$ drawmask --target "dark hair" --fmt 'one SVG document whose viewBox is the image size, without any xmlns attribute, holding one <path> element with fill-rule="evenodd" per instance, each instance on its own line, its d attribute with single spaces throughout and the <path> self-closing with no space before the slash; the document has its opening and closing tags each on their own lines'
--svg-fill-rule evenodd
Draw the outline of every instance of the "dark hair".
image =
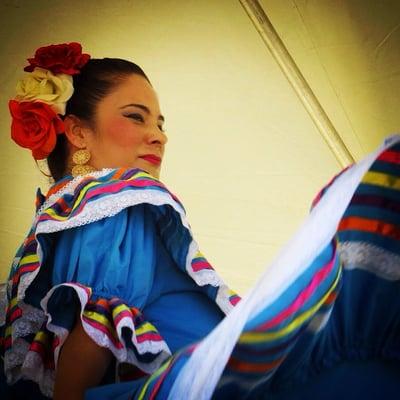
<svg viewBox="0 0 400 400">
<path fill-rule="evenodd" d="M 102 59 L 90 59 L 81 70 L 79 74 L 73 76 L 74 93 L 67 103 L 65 115 L 72 114 L 83 120 L 92 127 L 95 127 L 95 117 L 97 104 L 117 86 L 125 80 L 129 75 L 134 74 L 141 75 L 150 83 L 149 79 L 141 68 L 134 63 L 126 60 L 114 58 L 104 58 Z M 68 141 L 64 133 L 57 136 L 57 142 L 55 148 L 49 155 L 47 159 L 50 172 L 55 181 L 61 179 L 66 173 L 68 153 Z"/>
</svg>

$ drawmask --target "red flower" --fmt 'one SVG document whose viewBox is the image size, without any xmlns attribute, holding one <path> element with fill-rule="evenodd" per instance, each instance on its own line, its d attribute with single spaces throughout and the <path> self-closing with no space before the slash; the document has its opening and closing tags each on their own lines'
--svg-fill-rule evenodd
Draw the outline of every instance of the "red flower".
<svg viewBox="0 0 400 400">
<path fill-rule="evenodd" d="M 63 122 L 51 108 L 47 104 L 40 102 L 18 102 L 14 100 L 9 100 L 9 107 L 12 117 L 11 136 L 16 143 L 22 147 L 31 149 L 33 157 L 38 160 L 46 158 L 54 148 L 56 144 L 56 135 L 64 132 L 64 126 Z"/>
<path fill-rule="evenodd" d="M 36 50 L 34 58 L 29 58 L 28 60 L 30 64 L 24 68 L 25 71 L 32 72 L 36 66 L 42 68 L 49 70 L 54 74 L 64 73 L 70 75 L 78 74 L 83 66 L 87 63 L 90 58 L 90 54 L 82 54 L 82 48 L 80 44 L 76 42 L 67 43 L 42 47 Z"/>
</svg>

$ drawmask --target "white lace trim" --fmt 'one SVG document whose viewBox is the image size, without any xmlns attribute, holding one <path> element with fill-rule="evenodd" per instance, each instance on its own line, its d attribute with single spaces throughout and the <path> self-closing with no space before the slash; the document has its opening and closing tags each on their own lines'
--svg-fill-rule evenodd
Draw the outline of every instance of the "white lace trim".
<svg viewBox="0 0 400 400">
<path fill-rule="evenodd" d="M 16 268 L 19 263 L 21 259 L 21 257 L 19 256 L 15 256 L 12 262 L 11 269 L 12 269 Z"/>
<path fill-rule="evenodd" d="M 216 301 L 217 304 L 224 313 L 227 314 L 234 308 L 234 306 L 230 301 L 230 295 L 231 293 L 229 287 L 224 284 L 219 287 L 217 294 Z"/>
<path fill-rule="evenodd" d="M 224 285 L 224 283 L 218 275 L 215 270 L 206 269 L 195 272 L 192 268 L 192 262 L 199 250 L 199 247 L 196 241 L 192 240 L 192 242 L 190 243 L 186 259 L 186 270 L 189 275 L 199 286 L 203 286 L 208 284 L 216 287 Z"/>
<path fill-rule="evenodd" d="M 12 291 L 13 281 L 12 279 L 8 279 L 7 283 L 5 284 L 6 286 L 5 292 L 6 304 L 8 304 L 8 298 L 9 298 L 13 297 L 11 295 Z M 15 256 L 12 262 L 11 266 L 11 270 L 13 273 L 18 266 L 21 259 L 21 257 L 19 256 Z M 0 325 L 2 325 L 1 320 L 0 318 Z"/>
<path fill-rule="evenodd" d="M 53 221 L 51 220 L 39 222 L 36 229 L 36 235 L 43 233 L 49 233 L 56 232 L 88 224 L 115 215 L 124 209 L 136 205 L 145 203 L 157 206 L 165 205 L 169 205 L 177 211 L 181 217 L 181 223 L 189 230 L 189 225 L 184 215 L 183 209 L 179 205 L 168 193 L 155 192 L 151 193 L 147 190 L 138 190 L 133 192 L 118 192 L 92 201 L 85 205 L 84 209 L 78 214 L 65 221 Z"/>
<path fill-rule="evenodd" d="M 7 288 L 6 284 L 1 284 L 0 287 L 0 326 L 4 325 L 6 320 L 6 310 L 8 302 L 7 295 Z"/>
<path fill-rule="evenodd" d="M 30 344 L 22 338 L 18 338 L 13 343 L 13 347 L 5 353 L 4 360 L 4 366 L 6 378 L 9 385 L 12 385 L 22 378 L 32 380 L 38 384 L 40 389 L 43 394 L 49 397 L 52 397 L 55 377 L 54 371 L 49 370 L 45 370 L 40 356 L 35 352 L 29 350 Z"/>
<path fill-rule="evenodd" d="M 171 351 L 165 341 L 158 342 L 146 341 L 138 344 L 135 332 L 135 327 L 131 318 L 125 317 L 121 319 L 116 327 L 117 334 L 120 341 L 123 342 L 122 333 L 123 328 L 128 328 L 132 331 L 131 339 L 139 354 L 143 354 L 148 353 L 157 354 L 157 356 L 151 363 L 144 363 L 139 361 L 136 357 L 133 351 L 126 348 L 126 343 L 122 349 L 115 347 L 106 334 L 87 323 L 83 319 L 83 311 L 89 299 L 86 290 L 76 284 L 65 283 L 53 287 L 41 301 L 41 305 L 45 311 L 48 317 L 47 328 L 59 337 L 60 342 L 54 352 L 54 357 L 55 365 L 57 365 L 59 352 L 69 333 L 66 329 L 53 324 L 51 316 L 47 310 L 47 305 L 48 301 L 54 292 L 59 288 L 63 286 L 67 286 L 74 289 L 79 298 L 81 305 L 81 318 L 83 327 L 86 332 L 99 346 L 108 348 L 113 354 L 118 362 L 127 362 L 137 366 L 147 373 L 153 373 L 161 364 L 161 363 L 171 355 Z"/>
<path fill-rule="evenodd" d="M 18 304 L 22 311 L 22 316 L 16 320 L 12 324 L 12 337 L 13 341 L 16 339 L 39 331 L 42 325 L 45 320 L 45 316 L 42 310 L 37 309 L 22 302 Z"/>
<path fill-rule="evenodd" d="M 89 299 L 86 291 L 77 285 L 71 284 L 63 284 L 53 287 L 41 301 L 41 305 L 45 312 L 22 302 L 17 305 L 23 310 L 22 316 L 12 324 L 12 347 L 6 351 L 4 358 L 5 373 L 9 386 L 22 378 L 29 379 L 37 383 L 42 393 L 48 397 L 52 397 L 54 385 L 55 372 L 44 368 L 41 358 L 38 354 L 29 350 L 30 344 L 22 337 L 29 334 L 38 332 L 47 316 L 47 328 L 59 338 L 59 344 L 54 350 L 54 360 L 56 367 L 61 348 L 69 334 L 68 330 L 53 324 L 51 316 L 47 310 L 48 300 L 57 288 L 64 286 L 72 287 L 78 295 L 83 311 Z M 109 348 L 119 363 L 126 362 L 137 366 L 147 373 L 151 374 L 172 354 L 165 341 L 159 342 L 146 341 L 138 344 L 135 332 L 135 327 L 131 318 L 125 317 L 120 320 L 116 328 L 119 339 L 123 342 L 122 335 L 122 329 L 126 327 L 132 331 L 131 339 L 139 354 L 151 353 L 157 355 L 155 359 L 149 363 L 140 362 L 136 357 L 133 351 L 126 348 L 119 349 L 115 347 L 106 334 L 96 329 L 89 324 L 82 320 L 82 325 L 89 336 L 100 346 Z"/>
<path fill-rule="evenodd" d="M 21 367 L 28 352 L 29 348 L 29 343 L 22 338 L 18 338 L 13 341 L 13 345 L 10 349 L 5 352 L 4 359 L 4 371 L 9 385 L 13 384 L 22 377 L 21 371 Z"/>
<path fill-rule="evenodd" d="M 392 281 L 400 280 L 400 257 L 396 254 L 379 247 L 372 244 L 359 241 L 361 242 L 346 242 L 340 243 L 338 248 L 343 265 L 346 270 L 361 269 L 374 274 L 381 278 Z"/>
<path fill-rule="evenodd" d="M 233 309 L 234 305 L 230 301 L 230 297 L 231 293 L 228 286 L 227 286 L 214 269 L 206 269 L 195 272 L 192 267 L 192 262 L 199 250 L 198 244 L 193 239 L 189 247 L 188 252 L 186 259 L 186 270 L 190 277 L 195 281 L 197 285 L 201 286 L 210 285 L 218 288 L 217 295 L 215 301 L 219 307 L 226 315 Z"/>
<path fill-rule="evenodd" d="M 11 296 L 12 290 L 13 280 L 11 279 L 9 279 L 7 283 L 7 294 L 8 298 L 9 298 L 13 297 Z"/>
<path fill-rule="evenodd" d="M 40 355 L 35 352 L 29 351 L 26 356 L 23 364 L 21 368 L 22 375 L 23 377 L 38 383 L 40 389 L 42 393 L 46 396 L 51 398 L 53 394 L 55 379 L 55 371 L 53 370 L 45 369 L 41 359 Z"/>
<path fill-rule="evenodd" d="M 92 172 L 85 175 L 79 175 L 69 182 L 63 187 L 58 191 L 50 196 L 49 197 L 38 210 L 36 214 L 35 221 L 39 217 L 42 212 L 56 202 L 58 199 L 67 194 L 73 194 L 76 188 L 85 177 L 89 175 L 95 178 L 100 178 L 108 174 L 114 169 L 106 168 L 99 171 Z"/>
<path fill-rule="evenodd" d="M 18 288 L 17 296 L 18 300 L 23 300 L 25 296 L 25 293 L 27 289 L 30 285 L 33 280 L 37 275 L 39 272 L 39 266 L 37 269 L 31 272 L 29 272 L 21 276 Z"/>
<path fill-rule="evenodd" d="M 22 311 L 22 316 L 12 323 L 12 347 L 5 352 L 4 363 L 5 375 L 9 384 L 13 384 L 22 377 L 31 378 L 21 369 L 25 364 L 25 360 L 29 353 L 29 344 L 23 337 L 30 334 L 34 334 L 39 331 L 44 321 L 44 315 L 43 311 L 19 301 L 18 306 Z"/>
<path fill-rule="evenodd" d="M 108 348 L 111 350 L 116 359 L 119 363 L 124 362 L 137 366 L 146 373 L 151 374 L 156 371 L 167 358 L 171 356 L 171 352 L 168 347 L 165 341 L 159 343 L 148 341 L 141 343 L 137 343 L 134 327 L 132 321 L 125 317 L 124 319 L 119 322 L 117 328 L 119 338 L 122 342 L 121 332 L 122 328 L 127 327 L 132 331 L 131 339 L 137 349 L 138 353 L 142 354 L 146 353 L 157 354 L 156 358 L 152 361 L 148 363 L 144 363 L 138 360 L 133 351 L 127 348 L 117 349 L 103 332 L 97 330 L 87 323 L 83 322 L 83 326 L 88 335 L 100 346 Z"/>
</svg>

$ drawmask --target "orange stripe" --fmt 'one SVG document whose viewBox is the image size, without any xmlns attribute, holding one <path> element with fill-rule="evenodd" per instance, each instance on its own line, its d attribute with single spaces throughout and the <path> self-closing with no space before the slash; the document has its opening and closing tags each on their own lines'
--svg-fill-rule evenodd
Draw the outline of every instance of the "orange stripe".
<svg viewBox="0 0 400 400">
<path fill-rule="evenodd" d="M 56 184 L 49 189 L 45 197 L 47 198 L 61 189 L 68 183 L 70 182 L 69 178 L 67 181 L 61 182 L 57 184 Z"/>
<path fill-rule="evenodd" d="M 119 168 L 115 173 L 113 177 L 111 178 L 114 179 L 119 180 L 121 176 L 125 173 L 128 168 Z"/>
<path fill-rule="evenodd" d="M 91 301 L 89 302 L 90 304 L 99 305 L 102 307 L 103 307 L 108 310 L 110 309 L 109 305 L 109 301 L 103 298 L 100 298 L 95 301 Z"/>
<path fill-rule="evenodd" d="M 69 183 L 71 180 L 67 180 L 67 181 L 56 184 L 49 189 L 46 195 L 46 199 L 53 194 L 57 192 L 62 189 L 65 185 Z M 128 168 L 119 168 L 115 173 L 111 179 L 115 179 L 118 180 L 125 173 Z M 82 183 L 94 178 L 89 176 L 82 181 Z"/>
<path fill-rule="evenodd" d="M 233 370 L 240 372 L 257 373 L 263 373 L 276 367 L 280 365 L 283 361 L 285 357 L 283 357 L 268 363 L 249 363 L 232 358 L 231 357 L 228 363 L 228 367 Z"/>
<path fill-rule="evenodd" d="M 357 217 L 348 217 L 342 219 L 339 225 L 338 231 L 347 230 L 357 230 L 380 234 L 386 236 L 393 238 L 400 241 L 400 230 L 399 226 L 392 224 L 386 223 L 380 220 L 368 219 Z"/>
<path fill-rule="evenodd" d="M 29 243 L 30 242 L 35 239 L 35 233 L 30 234 L 32 235 L 27 236 L 27 238 L 25 240 L 26 244 L 25 242 L 25 245 Z"/>
</svg>

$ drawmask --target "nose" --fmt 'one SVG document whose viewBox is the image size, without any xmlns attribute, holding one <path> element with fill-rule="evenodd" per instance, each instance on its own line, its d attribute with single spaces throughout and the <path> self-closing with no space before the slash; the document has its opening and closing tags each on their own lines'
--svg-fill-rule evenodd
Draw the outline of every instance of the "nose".
<svg viewBox="0 0 400 400">
<path fill-rule="evenodd" d="M 159 127 L 158 126 L 153 129 L 149 133 L 148 139 L 149 143 L 154 144 L 158 144 L 163 146 L 167 143 L 168 139 L 165 133 L 159 129 Z"/>
</svg>

